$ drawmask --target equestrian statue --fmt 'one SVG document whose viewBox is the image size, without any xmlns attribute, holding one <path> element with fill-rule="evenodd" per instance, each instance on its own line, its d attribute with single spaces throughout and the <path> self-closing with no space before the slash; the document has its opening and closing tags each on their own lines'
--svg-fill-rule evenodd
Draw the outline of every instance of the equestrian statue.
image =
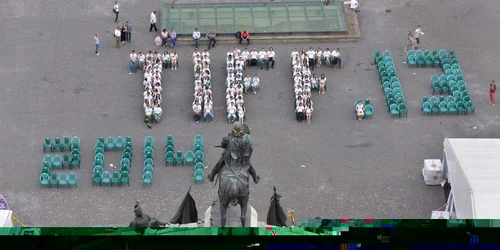
<svg viewBox="0 0 500 250">
<path fill-rule="evenodd" d="M 218 194 L 220 206 L 221 220 L 221 227 L 224 227 L 226 223 L 226 214 L 229 204 L 235 206 L 239 204 L 241 208 L 241 219 L 242 227 L 245 227 L 249 196 L 249 174 L 253 179 L 255 184 L 259 183 L 260 178 L 256 173 L 250 162 L 253 149 L 250 137 L 250 131 L 247 125 L 237 120 L 232 127 L 232 131 L 229 135 L 224 137 L 219 147 L 225 148 L 220 159 L 212 171 L 208 176 L 209 181 L 213 182 L 216 176 L 218 176 L 219 185 Z"/>
</svg>

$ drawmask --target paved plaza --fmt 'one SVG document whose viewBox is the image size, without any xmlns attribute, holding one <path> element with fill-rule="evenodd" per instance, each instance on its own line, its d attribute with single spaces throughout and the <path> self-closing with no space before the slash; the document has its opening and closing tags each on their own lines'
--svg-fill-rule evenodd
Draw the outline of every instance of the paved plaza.
<svg viewBox="0 0 500 250">
<path fill-rule="evenodd" d="M 430 218 L 431 212 L 446 203 L 440 186 L 425 186 L 421 171 L 425 159 L 441 157 L 444 137 L 498 137 L 500 108 L 488 105 L 488 84 L 493 79 L 500 80 L 497 70 L 499 64 L 497 35 L 500 31 L 496 21 L 500 5 L 498 1 L 434 0 L 407 1 L 391 0 L 360 1 L 362 11 L 357 14 L 363 39 L 355 42 L 251 43 L 250 48 L 273 47 L 277 54 L 275 68 L 270 70 L 250 69 L 250 74 L 260 74 L 261 88 L 260 93 L 244 96 L 254 149 L 252 163 L 262 179 L 258 185 L 251 184 L 250 204 L 255 208 L 261 221 L 265 220 L 274 185 L 282 196 L 282 204 L 285 209 L 294 207 L 296 219 L 320 217 L 328 218 Z M 138 199 L 145 213 L 164 220 L 172 219 L 190 185 L 200 218 L 217 196 L 217 188 L 207 181 L 203 184 L 193 184 L 193 167 L 164 167 L 163 147 L 166 135 L 175 135 L 176 150 L 191 150 L 195 134 L 203 134 L 205 141 L 205 161 L 210 171 L 220 157 L 221 149 L 214 147 L 231 131 L 225 115 L 224 81 L 225 77 L 225 54 L 233 44 L 218 44 L 210 51 L 215 117 L 214 122 L 196 124 L 192 121 L 193 77 L 191 62 L 193 45 L 179 44 L 176 49 L 180 57 L 178 71 L 163 70 L 163 119 L 150 130 L 143 121 L 141 74 L 129 75 L 128 63 L 130 51 L 164 50 L 153 45 L 155 34 L 149 31 L 149 15 L 153 9 L 158 10 L 161 1 L 143 0 L 121 0 L 119 23 L 129 20 L 133 25 L 132 42 L 119 49 L 114 48 L 112 1 L 17 0 L 0 2 L 1 42 L 0 76 L 2 80 L 0 133 L 3 143 L 0 152 L 0 192 L 9 202 L 15 216 L 26 225 L 41 226 L 66 226 L 127 225 L 133 218 L 133 204 Z M 409 29 L 414 30 L 419 23 L 426 33 L 421 39 L 421 49 L 454 48 L 476 108 L 475 115 L 424 116 L 420 111 L 422 95 L 431 96 L 430 74 L 441 74 L 439 69 L 408 69 L 403 49 Z M 324 95 L 313 94 L 314 112 L 311 124 L 297 123 L 294 114 L 290 58 L 293 48 L 340 48 L 343 69 L 319 67 L 314 73 L 326 73 L 328 88 Z M 40 189 L 38 180 L 43 156 L 42 148 L 43 138 L 80 136 L 82 145 L 82 167 L 74 171 L 78 177 L 78 189 Z M 130 187 L 91 187 L 93 149 L 97 137 L 133 136 L 135 155 L 132 162 Z M 409 111 L 408 118 L 390 118 L 373 57 L 374 50 L 391 49 Z M 156 165 L 152 189 L 141 185 L 144 136 L 154 136 Z M 372 100 L 375 110 L 374 117 L 361 121 L 355 119 L 353 101 L 359 98 Z M 101 55 L 94 55 L 93 32 L 101 33 Z M 105 165 L 119 164 L 120 152 L 106 153 Z M 178 0 L 180 4 L 194 1 Z"/>
</svg>

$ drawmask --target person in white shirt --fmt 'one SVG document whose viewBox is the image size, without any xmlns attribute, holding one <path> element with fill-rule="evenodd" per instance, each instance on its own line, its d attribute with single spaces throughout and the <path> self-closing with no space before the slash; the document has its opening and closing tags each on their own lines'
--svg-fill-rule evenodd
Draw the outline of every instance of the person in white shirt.
<svg viewBox="0 0 500 250">
<path fill-rule="evenodd" d="M 358 1 L 356 0 L 351 0 L 350 3 L 350 9 L 352 9 L 356 12 L 359 12 L 360 11 L 360 7 Z"/>
<path fill-rule="evenodd" d="M 309 51 L 306 52 L 307 57 L 308 59 L 309 67 L 311 67 L 311 70 L 314 70 L 314 67 L 316 63 L 315 60 L 316 56 L 316 52 L 314 51 L 312 47 L 310 47 Z"/>
<path fill-rule="evenodd" d="M 149 103 L 150 103 L 149 101 L 146 105 L 145 109 L 145 113 L 147 124 L 147 125 L 151 130 L 151 117 L 153 113 L 153 109 L 151 107 Z"/>
<path fill-rule="evenodd" d="M 150 23 L 151 23 L 150 27 L 150 31 L 151 33 L 153 28 L 154 28 L 156 33 L 158 30 L 156 26 L 157 19 L 156 18 L 156 11 L 153 11 L 150 16 Z"/>
<path fill-rule="evenodd" d="M 210 54 L 207 50 L 206 48 L 202 53 L 201 55 L 203 58 L 206 54 L 207 58 L 208 56 L 209 58 Z"/>
<path fill-rule="evenodd" d="M 250 86 L 250 84 L 252 79 L 248 73 L 247 73 L 244 79 L 244 93 L 247 94 L 248 94 L 248 90 Z"/>
<path fill-rule="evenodd" d="M 248 48 L 244 48 L 246 49 L 241 53 L 242 58 L 246 64 L 247 66 L 249 63 L 249 59 L 250 51 L 249 53 Z"/>
<path fill-rule="evenodd" d="M 193 104 L 193 117 L 196 122 L 197 123 L 198 123 L 201 117 L 202 108 L 200 103 L 198 102 L 196 102 L 194 106 Z"/>
<path fill-rule="evenodd" d="M 425 33 L 422 30 L 421 25 L 418 25 L 415 31 L 415 32 L 414 36 L 417 42 L 418 45 L 420 42 L 420 35 L 422 35 Z"/>
<path fill-rule="evenodd" d="M 234 59 L 240 58 L 239 57 L 241 53 L 241 51 L 236 47 L 233 48 L 233 53 Z"/>
<path fill-rule="evenodd" d="M 291 54 L 291 58 L 293 59 L 300 55 L 298 51 L 297 52 L 297 48 L 294 48 L 294 50 Z"/>
<path fill-rule="evenodd" d="M 311 86 L 312 90 L 317 90 L 318 88 L 318 83 L 319 79 L 316 74 L 317 73 L 314 73 L 311 78 Z"/>
<path fill-rule="evenodd" d="M 337 63 L 339 64 L 339 68 L 341 68 L 341 61 L 340 52 L 338 48 L 336 48 L 336 49 L 332 51 L 332 62 L 331 64 L 332 66 L 336 64 Z"/>
<path fill-rule="evenodd" d="M 129 61 L 130 71 L 132 71 L 128 74 L 136 74 L 137 72 L 137 65 L 138 67 L 137 59 L 137 55 L 133 49 L 130 55 L 130 63 Z"/>
<path fill-rule="evenodd" d="M 306 116 L 307 124 L 310 124 L 311 117 L 313 110 L 312 103 L 310 102 L 306 102 L 306 108 L 305 106 L 306 112 Z"/>
<path fill-rule="evenodd" d="M 252 84 L 253 93 L 256 94 L 256 90 L 257 92 L 260 88 L 260 80 L 257 74 L 255 74 L 253 79 Z"/>
<path fill-rule="evenodd" d="M 113 11 L 115 14 L 115 19 L 114 23 L 118 23 L 120 21 L 118 20 L 119 14 L 119 5 L 118 1 L 116 1 L 113 7 Z"/>
<path fill-rule="evenodd" d="M 304 107 L 302 103 L 299 103 L 299 105 L 297 105 L 296 110 L 296 118 L 298 122 L 302 122 L 300 121 L 304 120 L 304 111 L 305 111 Z"/>
<path fill-rule="evenodd" d="M 209 66 L 210 63 L 210 60 L 206 54 L 202 60 L 203 64 L 204 63 L 206 62 Z"/>
<path fill-rule="evenodd" d="M 142 52 L 139 52 L 138 56 L 139 66 L 139 70 L 143 71 L 144 68 L 145 56 Z"/>
<path fill-rule="evenodd" d="M 206 102 L 204 106 L 204 117 L 205 121 L 210 122 L 213 120 L 213 110 L 212 106 L 211 101 L 210 102 Z"/>
<path fill-rule="evenodd" d="M 324 74 L 321 74 L 320 78 L 319 79 L 319 90 L 320 94 L 324 94 L 325 92 L 325 88 L 327 80 Z"/>
<path fill-rule="evenodd" d="M 121 44 L 121 27 L 119 26 L 118 25 L 114 32 L 114 36 L 116 40 L 116 48 L 120 48 Z"/>
<path fill-rule="evenodd" d="M 161 85 L 158 81 L 155 85 L 154 89 L 161 93 L 163 89 L 161 86 Z"/>
<path fill-rule="evenodd" d="M 153 54 L 152 51 L 149 51 L 146 55 L 146 60 L 151 60 L 153 58 Z"/>
<path fill-rule="evenodd" d="M 267 53 L 263 47 L 259 53 L 258 52 L 260 67 L 261 65 L 261 69 L 262 71 L 263 67 L 267 62 Z"/>
<path fill-rule="evenodd" d="M 250 54 L 250 64 L 254 69 L 255 67 L 256 66 L 258 62 L 258 58 L 259 54 L 256 50 L 256 48 L 254 48 Z"/>
<path fill-rule="evenodd" d="M 316 66 L 319 67 L 320 67 L 322 62 L 322 58 L 323 52 L 322 53 L 321 48 L 318 48 L 316 51 L 316 63 L 317 61 Z"/>
<path fill-rule="evenodd" d="M 168 29 L 163 29 L 162 33 L 161 31 L 162 46 L 165 47 L 166 47 L 168 43 L 169 33 L 167 30 Z"/>
<path fill-rule="evenodd" d="M 175 50 L 174 49 L 170 55 L 170 59 L 172 64 L 172 70 L 177 70 L 177 64 L 178 56 Z"/>
<path fill-rule="evenodd" d="M 227 107 L 228 121 L 229 123 L 233 123 L 236 118 L 236 106 L 235 108 L 234 103 L 229 103 L 231 104 Z"/>
<path fill-rule="evenodd" d="M 267 53 L 267 62 L 266 66 L 268 71 L 269 67 L 270 62 L 271 64 L 271 68 L 274 68 L 275 58 L 275 53 L 272 47 L 270 47 Z"/>
<path fill-rule="evenodd" d="M 244 103 L 240 103 L 242 104 L 238 105 L 238 118 L 240 122 L 244 122 L 244 115 L 246 110 L 245 109 Z"/>
<path fill-rule="evenodd" d="M 362 120 L 364 116 L 365 107 L 364 106 L 362 102 L 363 101 L 359 101 L 355 108 L 357 114 L 358 120 Z"/>
<path fill-rule="evenodd" d="M 159 104 L 157 104 L 154 109 L 154 113 L 156 122 L 159 123 L 162 113 L 162 109 Z"/>
<path fill-rule="evenodd" d="M 327 66 L 331 66 L 330 58 L 331 56 L 332 55 L 330 50 L 328 49 L 330 48 L 326 48 L 324 52 L 323 53 L 323 57 L 327 65 Z"/>
<path fill-rule="evenodd" d="M 196 50 L 194 50 L 192 58 L 194 59 L 196 58 L 200 58 L 201 61 L 201 54 L 197 48 L 194 49 Z"/>
<path fill-rule="evenodd" d="M 168 51 L 166 50 L 165 50 L 163 55 L 162 53 L 162 59 L 163 67 L 167 68 L 170 67 L 170 55 Z"/>
<path fill-rule="evenodd" d="M 199 40 L 201 36 L 200 31 L 199 33 L 198 28 L 194 28 L 196 29 L 194 30 L 192 35 L 195 45 L 196 48 L 198 48 L 199 44 Z"/>
</svg>

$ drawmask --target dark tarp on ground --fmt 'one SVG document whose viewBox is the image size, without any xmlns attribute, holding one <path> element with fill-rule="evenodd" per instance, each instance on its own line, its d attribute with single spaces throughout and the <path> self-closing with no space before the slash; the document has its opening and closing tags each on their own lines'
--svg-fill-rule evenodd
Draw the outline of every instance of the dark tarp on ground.
<svg viewBox="0 0 500 250">
<path fill-rule="evenodd" d="M 196 207 L 195 201 L 194 200 L 190 194 L 190 191 L 191 187 L 190 187 L 177 212 L 174 217 L 170 221 L 170 223 L 175 224 L 184 224 L 193 223 L 198 221 L 198 213 Z"/>
<path fill-rule="evenodd" d="M 281 226 L 286 226 L 286 223 L 287 217 L 281 206 L 278 200 L 282 197 L 276 193 L 276 189 L 277 188 L 273 187 L 274 193 L 270 200 L 271 204 L 268 213 L 267 217 L 267 221 L 266 221 L 268 225 Z"/>
</svg>

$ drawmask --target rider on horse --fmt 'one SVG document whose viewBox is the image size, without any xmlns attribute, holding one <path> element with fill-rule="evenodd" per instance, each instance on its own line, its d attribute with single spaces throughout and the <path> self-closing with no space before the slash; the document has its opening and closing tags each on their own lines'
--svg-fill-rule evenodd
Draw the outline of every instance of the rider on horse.
<svg viewBox="0 0 500 250">
<path fill-rule="evenodd" d="M 209 181 L 212 182 L 214 181 L 215 177 L 220 171 L 225 164 L 229 168 L 233 167 L 231 163 L 238 161 L 240 162 L 243 171 L 247 171 L 251 175 L 253 179 L 256 184 L 259 182 L 260 178 L 256 173 L 250 162 L 250 158 L 253 150 L 251 144 L 249 135 L 250 133 L 249 129 L 247 125 L 238 121 L 233 124 L 232 131 L 228 136 L 224 137 L 221 143 L 220 147 L 225 149 L 221 157 L 216 165 L 212 171 L 208 176 Z"/>
</svg>

